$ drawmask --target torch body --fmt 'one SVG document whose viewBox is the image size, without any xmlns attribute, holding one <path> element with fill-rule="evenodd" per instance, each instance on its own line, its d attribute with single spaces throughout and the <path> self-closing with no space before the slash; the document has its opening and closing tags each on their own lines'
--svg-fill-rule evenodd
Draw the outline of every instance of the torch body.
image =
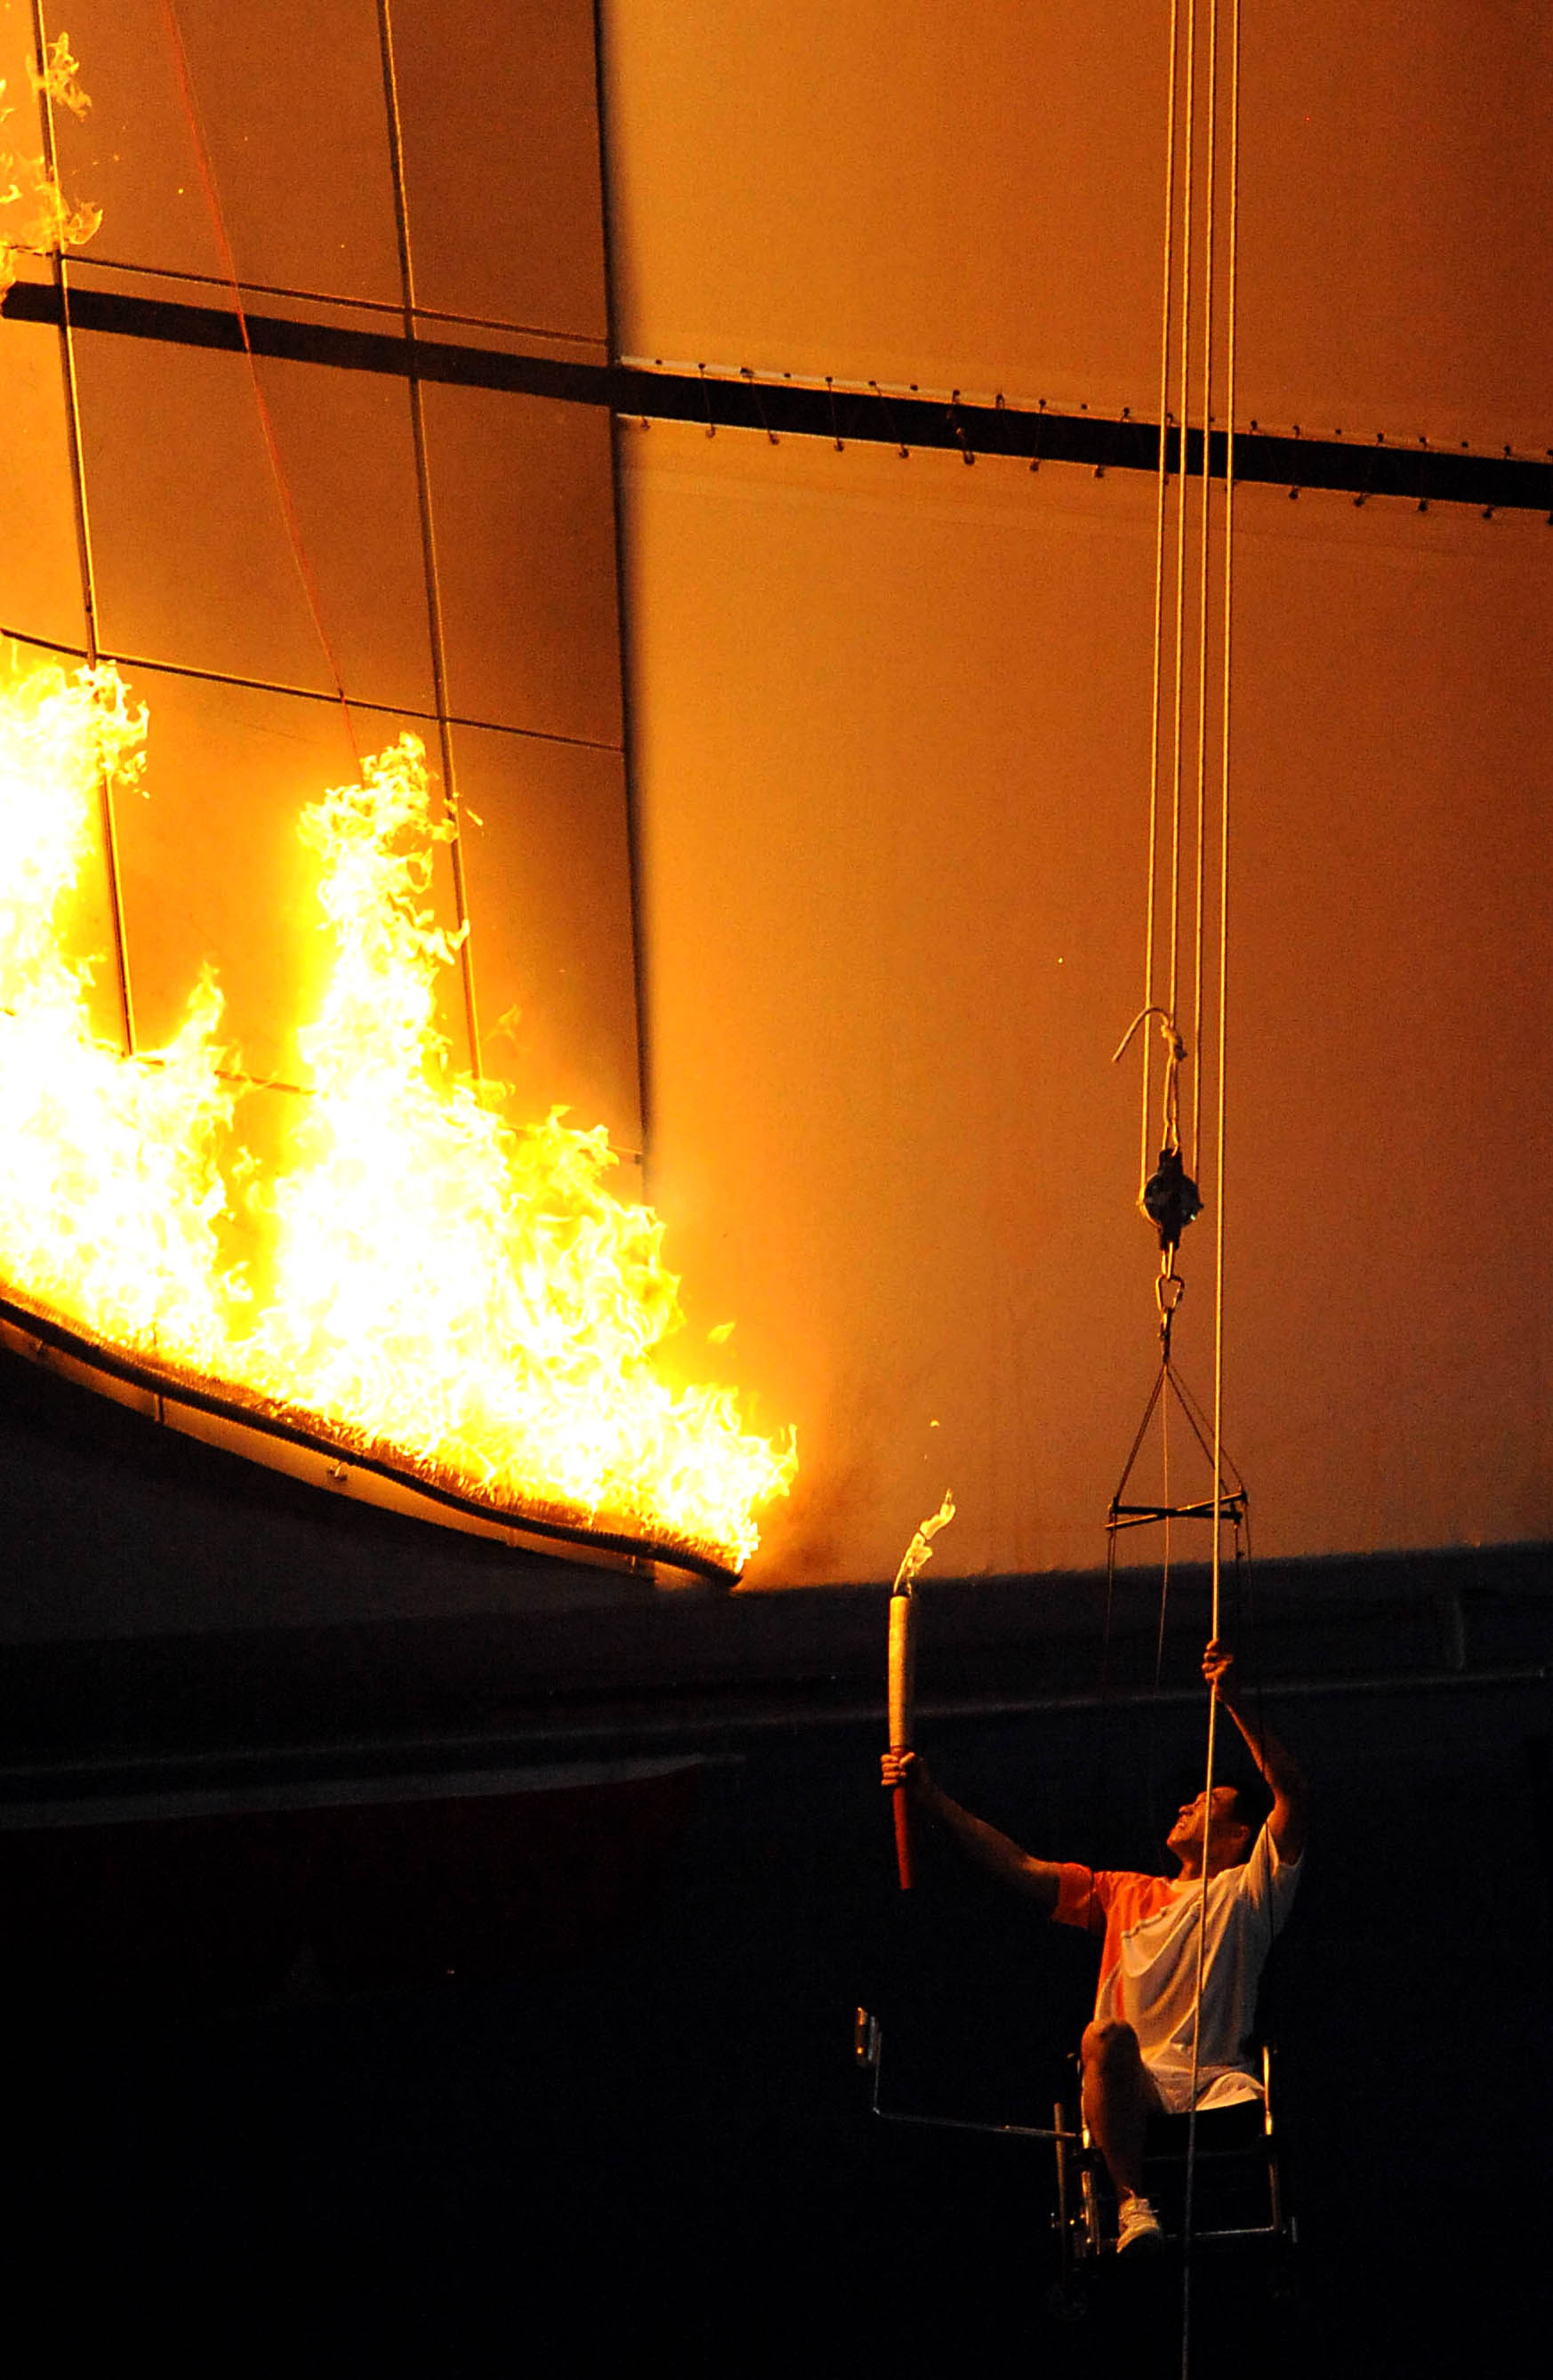
<svg viewBox="0 0 1553 2380">
<path fill-rule="evenodd" d="M 911 1750 L 914 1690 L 916 1612 L 915 1598 L 908 1587 L 892 1593 L 889 1611 L 888 1710 L 891 1752 L 898 1755 Z M 892 1794 L 899 1879 L 902 1890 L 913 1888 L 914 1876 L 907 1790 L 899 1784 Z"/>
</svg>

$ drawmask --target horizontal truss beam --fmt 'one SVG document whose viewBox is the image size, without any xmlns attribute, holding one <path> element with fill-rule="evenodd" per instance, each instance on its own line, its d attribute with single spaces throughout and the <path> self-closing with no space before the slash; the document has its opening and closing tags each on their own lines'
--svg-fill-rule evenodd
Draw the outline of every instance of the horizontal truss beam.
<svg viewBox="0 0 1553 2380">
<path fill-rule="evenodd" d="M 1112 1531 L 1173 1520 L 1218 1518 L 1239 1525 L 1245 1518 L 1246 1500 L 1243 1491 L 1226 1492 L 1220 1500 L 1209 1499 L 1185 1504 L 1171 1505 L 1111 1503 L 1106 1526 Z"/>
<path fill-rule="evenodd" d="M 835 443 L 956 451 L 969 463 L 983 455 L 1154 473 L 1159 468 L 1159 425 L 1124 416 L 1119 419 L 801 385 L 748 373 L 738 379 L 539 358 L 443 340 L 418 339 L 250 313 L 246 316 L 249 340 L 257 355 L 449 384 L 504 390 L 605 408 L 624 415 L 831 440 Z M 1236 482 L 1388 497 L 1553 514 L 1553 462 L 1377 441 L 1365 444 L 1244 430 L 1235 436 Z M 69 295 L 73 328 L 240 353 L 243 334 L 234 310 L 77 287 Z M 58 324 L 60 298 L 53 285 L 17 283 L 0 308 L 6 319 Z M 1226 433 L 1215 429 L 1208 439 L 1209 475 L 1225 473 Z M 1187 430 L 1184 463 L 1192 476 L 1202 470 L 1202 431 Z M 1173 426 L 1166 431 L 1167 468 L 1180 468 L 1182 435 Z"/>
</svg>

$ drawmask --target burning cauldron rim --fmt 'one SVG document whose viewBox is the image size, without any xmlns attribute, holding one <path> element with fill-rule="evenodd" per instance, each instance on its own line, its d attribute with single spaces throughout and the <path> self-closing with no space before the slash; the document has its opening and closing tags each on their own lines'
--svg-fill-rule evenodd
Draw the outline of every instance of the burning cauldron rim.
<svg viewBox="0 0 1553 2380">
<path fill-rule="evenodd" d="M 480 1498 L 455 1488 L 398 1449 L 385 1451 L 382 1442 L 355 1438 L 308 1411 L 223 1390 L 173 1363 L 153 1362 L 103 1341 L 41 1302 L 22 1300 L 9 1285 L 0 1286 L 0 1319 L 31 1342 L 35 1360 L 47 1348 L 109 1378 L 268 1437 L 335 1459 L 425 1497 L 453 1513 L 509 1526 L 553 1541 L 625 1557 L 661 1560 L 722 1587 L 737 1585 L 741 1570 L 667 1533 L 658 1536 L 595 1527 L 516 1502 Z"/>
</svg>

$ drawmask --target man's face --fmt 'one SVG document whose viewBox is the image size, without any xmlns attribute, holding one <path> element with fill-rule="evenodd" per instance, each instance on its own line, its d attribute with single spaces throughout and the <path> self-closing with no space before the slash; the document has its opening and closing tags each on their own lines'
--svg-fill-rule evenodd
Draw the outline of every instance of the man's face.
<svg viewBox="0 0 1553 2380">
<path fill-rule="evenodd" d="M 1210 1854 L 1216 1861 L 1239 1859 L 1250 1841 L 1250 1829 L 1239 1816 L 1237 1791 L 1233 1786 L 1220 1784 L 1213 1788 Z M 1194 1801 L 1183 1804 L 1167 1838 L 1168 1848 L 1180 1855 L 1202 1849 L 1207 1803 L 1207 1793 L 1199 1793 Z"/>
</svg>

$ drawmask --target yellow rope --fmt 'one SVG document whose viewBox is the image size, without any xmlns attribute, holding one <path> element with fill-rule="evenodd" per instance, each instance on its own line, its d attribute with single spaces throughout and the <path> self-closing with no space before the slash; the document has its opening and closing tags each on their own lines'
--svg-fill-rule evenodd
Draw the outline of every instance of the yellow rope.
<svg viewBox="0 0 1553 2380">
<path fill-rule="evenodd" d="M 1231 0 L 1231 153 L 1226 382 L 1227 427 L 1223 583 L 1223 646 L 1220 784 L 1215 1190 L 1215 1283 L 1213 1451 L 1216 1470 L 1222 1458 L 1223 1276 L 1230 789 L 1231 722 L 1232 594 L 1234 466 L 1235 343 L 1238 254 L 1239 81 L 1241 0 Z M 1216 1528 L 1212 1561 L 1212 1621 L 1215 1636 L 1219 1625 L 1220 1556 Z"/>
<path fill-rule="evenodd" d="M 1231 738 L 1231 729 L 1235 361 L 1238 278 L 1239 113 L 1241 40 L 1240 0 L 1231 0 L 1230 183 L 1227 278 L 1226 412 L 1226 468 L 1222 614 L 1222 688 L 1219 837 L 1219 887 L 1214 1184 L 1215 1256 L 1211 1453 L 1215 1510 L 1210 1555 L 1210 1634 L 1216 1641 L 1220 1631 L 1222 1463 L 1227 983 Z M 1195 2185 L 1196 2107 L 1208 1904 L 1210 1831 L 1217 1742 L 1218 1694 L 1210 1692 L 1207 1734 L 1203 1872 L 1199 1914 L 1189 2117 L 1182 2344 L 1182 2380 L 1189 2380 L 1191 2325 L 1191 2222 Z"/>
<path fill-rule="evenodd" d="M 1182 298 L 1180 335 L 1179 419 L 1182 449 L 1178 472 L 1174 624 L 1174 672 L 1172 721 L 1171 834 L 1168 1006 L 1173 1016 L 1179 1011 L 1179 903 L 1181 851 L 1186 526 L 1186 447 L 1190 420 L 1189 369 L 1192 310 L 1192 225 L 1195 207 L 1195 117 L 1197 0 L 1188 0 L 1186 38 L 1184 157 L 1183 161 Z"/>
<path fill-rule="evenodd" d="M 1202 1034 L 1208 647 L 1208 597 L 1216 207 L 1218 33 L 1219 10 L 1216 0 L 1210 11 L 1207 89 L 1207 168 L 1203 238 L 1204 272 L 1202 399 L 1202 455 L 1199 546 L 1195 795 L 1195 817 L 1194 938 L 1193 1047 L 1201 1052 Z M 1195 1172 L 1199 1151 L 1202 1069 L 1200 1062 L 1193 1076 L 1189 1171 Z"/>
<path fill-rule="evenodd" d="M 1144 987 L 1142 1012 L 1146 1016 L 1154 1006 L 1154 974 L 1164 609 L 1164 565 L 1167 504 L 1171 320 L 1172 315 L 1176 99 L 1179 37 L 1179 0 L 1171 0 L 1159 413 L 1159 440 L 1157 481 L 1156 532 Z M 1139 1202 L 1151 1171 L 1150 1095 L 1153 1042 L 1146 1034 L 1141 1054 Z M 1183 441 L 1177 469 L 1184 460 Z"/>
</svg>

